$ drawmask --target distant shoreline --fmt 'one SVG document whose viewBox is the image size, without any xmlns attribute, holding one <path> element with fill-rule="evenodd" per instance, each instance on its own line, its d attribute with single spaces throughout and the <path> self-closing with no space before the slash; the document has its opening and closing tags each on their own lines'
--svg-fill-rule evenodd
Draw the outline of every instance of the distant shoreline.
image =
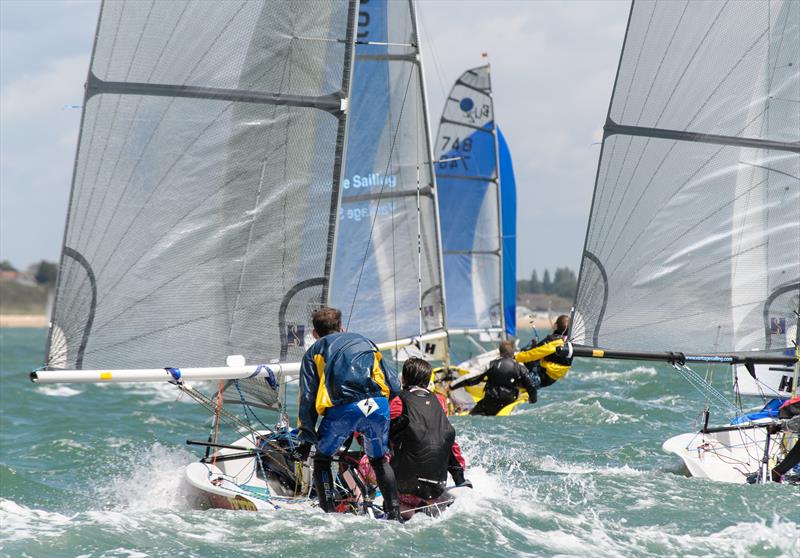
<svg viewBox="0 0 800 558">
<path fill-rule="evenodd" d="M 43 328 L 48 326 L 48 320 L 46 315 L 4 314 L 0 314 L 0 328 Z"/>
</svg>

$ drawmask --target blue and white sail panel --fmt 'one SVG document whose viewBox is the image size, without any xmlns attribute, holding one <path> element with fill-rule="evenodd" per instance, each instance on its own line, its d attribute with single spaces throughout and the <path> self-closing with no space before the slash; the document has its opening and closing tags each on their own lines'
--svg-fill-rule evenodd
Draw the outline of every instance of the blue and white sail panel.
<svg viewBox="0 0 800 558">
<path fill-rule="evenodd" d="M 800 293 L 800 1 L 674 2 L 638 1 L 633 5 L 607 120 L 576 299 L 573 339 L 622 350 L 677 350 L 687 352 L 746 353 L 755 350 L 780 352 L 796 338 Z"/>
<path fill-rule="evenodd" d="M 429 144 L 425 114 L 416 25 L 411 1 L 372 0 L 361 2 L 350 106 L 346 161 L 342 184 L 334 267 L 330 303 L 342 310 L 345 326 L 350 330 L 362 332 L 378 342 L 413 336 L 443 327 L 443 304 L 440 285 L 441 274 L 437 243 Z"/>
<path fill-rule="evenodd" d="M 348 98 L 357 2 L 244 0 L 209 2 L 185 1 L 165 2 L 105 2 L 102 7 L 88 82 L 47 355 L 47 366 L 77 368 L 150 368 L 168 365 L 193 366 L 224 365 L 227 355 L 241 354 L 252 363 L 280 357 L 299 358 L 310 311 L 325 300 L 335 221 L 330 215 L 336 209 L 346 122 L 342 99 Z"/>
<path fill-rule="evenodd" d="M 445 104 L 435 145 L 437 186 L 444 262 L 448 328 L 498 328 L 502 325 L 501 274 L 501 238 L 497 154 L 489 66 L 484 66 L 466 71 L 455 83 Z"/>
<path fill-rule="evenodd" d="M 515 175 L 510 150 L 503 134 L 498 126 L 497 130 L 500 171 L 501 212 L 502 220 L 502 248 L 503 306 L 505 318 L 505 328 L 506 334 L 512 337 L 516 336 L 516 211 L 517 202 Z"/>
</svg>

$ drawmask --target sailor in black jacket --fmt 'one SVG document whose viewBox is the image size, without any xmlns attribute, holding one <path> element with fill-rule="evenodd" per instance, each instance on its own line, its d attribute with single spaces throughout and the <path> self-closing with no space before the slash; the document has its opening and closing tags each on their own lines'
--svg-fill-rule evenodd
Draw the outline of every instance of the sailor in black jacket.
<svg viewBox="0 0 800 558">
<path fill-rule="evenodd" d="M 528 392 L 530 404 L 536 402 L 537 398 L 536 388 L 526 367 L 514 360 L 514 344 L 510 341 L 502 341 L 499 346 L 500 358 L 491 362 L 485 373 L 461 377 L 450 384 L 450 390 L 471 385 L 476 385 L 485 381 L 484 396 L 471 411 L 470 415 L 487 415 L 494 416 L 504 407 L 516 400 L 519 394 L 519 389 L 524 389 Z"/>
</svg>

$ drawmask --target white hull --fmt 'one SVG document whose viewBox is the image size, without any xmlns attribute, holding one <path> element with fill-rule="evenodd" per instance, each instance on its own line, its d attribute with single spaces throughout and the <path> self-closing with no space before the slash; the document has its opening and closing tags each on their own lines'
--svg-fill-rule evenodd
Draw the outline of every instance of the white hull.
<svg viewBox="0 0 800 558">
<path fill-rule="evenodd" d="M 760 470 L 764 456 L 764 448 L 767 436 L 766 428 L 743 428 L 724 432 L 702 433 L 687 433 L 670 438 L 661 445 L 664 451 L 678 455 L 683 461 L 691 476 L 716 481 L 743 484 L 747 482 L 747 476 Z M 785 439 L 781 433 L 770 436 L 768 471 L 782 458 L 787 448 L 792 446 L 795 438 Z"/>
<path fill-rule="evenodd" d="M 247 456 L 240 459 L 221 461 L 216 464 L 197 462 L 192 463 L 186 468 L 183 479 L 190 499 L 195 508 L 204 509 L 210 508 L 260 512 L 287 509 L 307 511 L 318 508 L 316 500 L 308 497 L 308 488 L 311 478 L 311 467 L 307 465 L 303 467 L 302 478 L 303 487 L 298 487 L 300 495 L 295 496 L 294 491 L 283 486 L 274 479 L 267 481 L 259 474 L 256 457 Z M 437 515 L 461 494 L 467 493 L 471 488 L 449 486 L 436 503 L 417 509 L 401 506 L 407 519 L 417 512 Z M 256 448 L 250 437 L 245 437 L 238 440 L 232 445 L 247 448 Z M 217 457 L 241 453 L 238 449 L 220 449 Z M 375 517 L 374 508 L 366 506 L 367 515 Z M 382 499 L 379 495 L 373 502 L 378 507 L 382 506 Z"/>
<path fill-rule="evenodd" d="M 275 481 L 266 481 L 258 474 L 256 457 L 247 457 L 219 462 L 215 465 L 210 463 L 194 462 L 187 467 L 184 476 L 184 480 L 189 492 L 190 498 L 195 506 L 201 509 L 215 508 L 254 511 L 263 511 L 281 509 L 310 509 L 315 506 L 315 502 L 304 496 L 294 497 L 292 493 Z M 256 448 L 251 439 L 246 437 L 238 440 L 231 445 L 249 448 Z M 222 456 L 241 453 L 241 450 L 221 449 L 217 455 Z"/>
</svg>

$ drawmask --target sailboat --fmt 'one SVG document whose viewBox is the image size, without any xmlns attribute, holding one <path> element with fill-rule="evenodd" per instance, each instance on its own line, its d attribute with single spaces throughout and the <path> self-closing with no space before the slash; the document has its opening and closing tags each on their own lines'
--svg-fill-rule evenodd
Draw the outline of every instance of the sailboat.
<svg viewBox="0 0 800 558">
<path fill-rule="evenodd" d="M 491 361 L 498 357 L 497 349 L 486 351 L 480 341 L 499 340 L 516 334 L 516 192 L 513 168 L 509 148 L 496 122 L 492 92 L 490 66 L 486 64 L 466 71 L 456 80 L 445 102 L 435 143 L 437 191 L 440 216 L 448 328 L 451 334 L 460 333 L 478 352 L 477 356 L 448 369 L 438 378 L 441 386 L 455 375 L 482 373 Z M 483 394 L 482 385 L 454 390 L 448 394 L 454 408 L 463 412 L 471 409 Z"/>
<path fill-rule="evenodd" d="M 574 309 L 571 335 L 576 356 L 660 360 L 672 363 L 680 374 L 706 396 L 700 430 L 665 441 L 664 450 L 679 455 L 691 475 L 714 480 L 744 483 L 750 473 L 759 472 L 761 481 L 768 482 L 767 472 L 797 438 L 785 433 L 771 434 L 767 426 L 775 423 L 774 401 L 755 414 L 746 411 L 690 367 L 700 364 L 731 364 L 733 382 L 723 390 L 736 396 L 760 395 L 781 400 L 796 394 L 798 375 L 797 343 L 800 314 L 800 52 L 800 2 L 782 1 L 704 2 L 633 2 L 606 123 Z M 708 427 L 711 408 L 729 420 L 721 426 Z"/>
<path fill-rule="evenodd" d="M 240 1 L 234 2 L 105 2 L 101 8 L 88 78 L 60 270 L 44 369 L 31 373 L 33 382 L 168 382 L 211 411 L 213 419 L 207 441 L 191 442 L 207 449 L 203 459 L 189 466 L 183 476 L 199 506 L 254 510 L 310 506 L 309 470 L 287 459 L 297 435 L 288 425 L 286 391 L 311 340 L 310 313 L 323 304 L 342 308 L 347 329 L 367 334 L 388 354 L 412 343 L 425 343 L 433 353 L 447 352 L 439 225 L 414 1 Z M 347 453 L 338 461 L 342 509 L 373 514 L 381 499 L 374 499 Z M 237 433 L 234 443 L 220 443 L 226 426 Z"/>
</svg>

